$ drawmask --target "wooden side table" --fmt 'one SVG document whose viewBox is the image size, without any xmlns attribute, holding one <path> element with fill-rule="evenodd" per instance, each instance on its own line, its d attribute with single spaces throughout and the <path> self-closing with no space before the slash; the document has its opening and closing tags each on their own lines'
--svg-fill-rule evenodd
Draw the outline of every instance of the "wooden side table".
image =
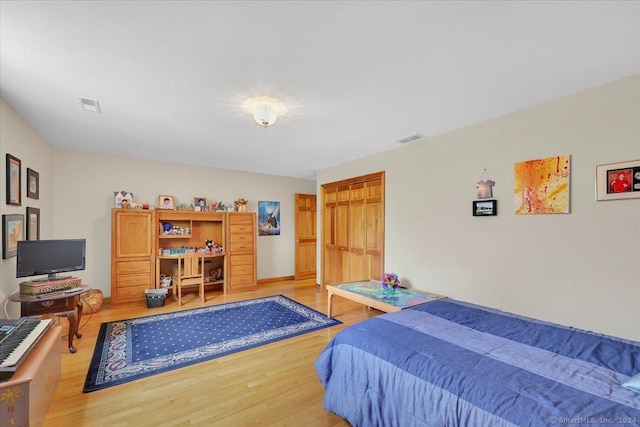
<svg viewBox="0 0 640 427">
<path fill-rule="evenodd" d="M 56 316 L 66 317 L 69 322 L 68 347 L 71 354 L 76 352 L 73 342 L 73 337 L 81 338 L 82 334 L 78 333 L 78 328 L 82 314 L 82 304 L 78 296 L 92 288 L 87 285 L 81 285 L 82 289 L 73 293 L 57 292 L 35 296 L 16 293 L 9 296 L 9 300 L 15 302 L 20 302 L 21 306 L 21 316 L 32 316 L 46 314 L 52 314 Z"/>
</svg>

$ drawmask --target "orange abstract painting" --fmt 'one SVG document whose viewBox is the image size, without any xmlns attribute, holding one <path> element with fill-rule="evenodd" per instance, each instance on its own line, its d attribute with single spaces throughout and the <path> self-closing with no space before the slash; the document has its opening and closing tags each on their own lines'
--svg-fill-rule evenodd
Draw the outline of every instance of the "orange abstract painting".
<svg viewBox="0 0 640 427">
<path fill-rule="evenodd" d="M 544 214 L 569 213 L 570 177 L 570 155 L 564 155 L 548 158 L 526 161 L 515 164 L 514 179 L 515 214 Z"/>
</svg>

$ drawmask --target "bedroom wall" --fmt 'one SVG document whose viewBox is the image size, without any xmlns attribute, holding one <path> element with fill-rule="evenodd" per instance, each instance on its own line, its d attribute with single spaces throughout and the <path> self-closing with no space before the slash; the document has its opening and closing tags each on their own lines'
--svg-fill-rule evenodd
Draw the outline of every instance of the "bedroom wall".
<svg viewBox="0 0 640 427">
<path fill-rule="evenodd" d="M 315 194 L 315 181 L 219 169 L 95 154 L 73 150 L 54 148 L 29 125 L 9 104 L 2 100 L 0 120 L 3 175 L 6 151 L 22 160 L 23 186 L 22 207 L 6 206 L 4 199 L 0 205 L 2 214 L 25 213 L 27 206 L 41 208 L 41 238 L 87 238 L 87 269 L 77 274 L 84 282 L 103 291 L 106 296 L 110 296 L 110 246 L 111 232 L 110 213 L 114 204 L 113 191 L 126 190 L 134 193 L 134 202 L 146 201 L 155 206 L 158 194 L 174 195 L 177 203 L 184 202 L 190 204 L 195 196 L 226 202 L 230 202 L 242 197 L 249 200 L 248 211 L 257 212 L 257 200 L 281 202 L 281 236 L 258 237 L 258 279 L 293 276 L 295 267 L 294 252 L 294 193 Z M 1 262 L 0 305 L 2 318 L 16 318 L 20 314 L 19 303 L 7 303 L 7 295 L 17 291 L 21 280 L 15 278 L 15 257 Z M 25 180 L 27 166 L 40 173 L 40 200 L 26 199 Z M 0 185 L 4 192 L 5 184 L 3 176 Z"/>
<path fill-rule="evenodd" d="M 640 74 L 445 134 L 412 143 L 387 152 L 318 172 L 317 189 L 325 183 L 379 171 L 386 171 L 386 200 L 385 271 L 398 272 L 404 284 L 456 298 L 554 322 L 640 341 L 640 204 L 640 199 L 596 202 L 594 197 L 595 165 L 640 159 Z M 571 154 L 571 213 L 551 215 L 514 215 L 513 188 L 513 163 L 564 154 Z M 477 195 L 475 186 L 485 168 L 496 183 L 493 196 L 498 200 L 498 215 L 494 217 L 471 217 L 471 206 Z"/>
<path fill-rule="evenodd" d="M 134 202 L 148 202 L 155 206 L 159 194 L 173 195 L 177 204 L 184 203 L 191 204 L 195 196 L 229 203 L 242 197 L 249 200 L 248 211 L 257 212 L 257 201 L 279 201 L 281 205 L 281 236 L 258 237 L 258 279 L 288 276 L 294 275 L 294 193 L 315 194 L 315 181 L 220 169 L 96 154 L 66 149 L 54 149 L 54 220 L 56 237 L 87 237 L 87 269 L 84 281 L 110 295 L 110 249 L 111 209 L 114 204 L 113 191 L 125 190 L 134 193 Z"/>
<path fill-rule="evenodd" d="M 46 140 L 36 132 L 4 99 L 0 98 L 0 150 L 2 166 L 0 176 L 0 189 L 2 196 L 0 203 L 0 214 L 20 214 L 26 217 L 26 207 L 39 208 L 41 213 L 40 224 L 40 235 L 42 240 L 52 238 L 53 228 L 53 190 L 53 172 L 52 149 Z M 18 289 L 16 275 L 16 257 L 0 260 L 0 318 L 7 318 L 6 310 L 10 312 L 11 308 L 6 305 L 7 297 Z M 22 176 L 21 193 L 21 206 L 6 205 L 6 153 L 8 153 L 21 160 L 21 172 Z M 26 198 L 26 181 L 27 167 L 39 173 L 39 199 Z M 19 304 L 10 303 L 18 307 L 13 313 L 14 317 L 19 316 Z M 26 230 L 23 230 L 23 238 L 26 238 Z"/>
</svg>

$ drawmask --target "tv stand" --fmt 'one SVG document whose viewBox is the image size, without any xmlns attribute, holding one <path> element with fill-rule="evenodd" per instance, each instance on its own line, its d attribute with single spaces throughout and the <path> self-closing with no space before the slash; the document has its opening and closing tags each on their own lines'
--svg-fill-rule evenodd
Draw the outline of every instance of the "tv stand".
<svg viewBox="0 0 640 427">
<path fill-rule="evenodd" d="M 37 298 L 41 295 L 27 295 L 20 293 L 15 293 L 9 296 L 9 300 L 13 302 L 19 302 L 21 305 L 21 317 L 36 316 L 46 314 L 51 314 L 55 316 L 66 317 L 69 322 L 68 345 L 69 351 L 74 354 L 77 350 L 73 345 L 74 336 L 81 339 L 82 334 L 78 332 L 78 329 L 82 315 L 82 302 L 80 298 L 81 294 L 91 289 L 90 285 L 79 285 L 82 289 L 72 293 L 65 293 L 41 294 L 44 298 Z"/>
</svg>

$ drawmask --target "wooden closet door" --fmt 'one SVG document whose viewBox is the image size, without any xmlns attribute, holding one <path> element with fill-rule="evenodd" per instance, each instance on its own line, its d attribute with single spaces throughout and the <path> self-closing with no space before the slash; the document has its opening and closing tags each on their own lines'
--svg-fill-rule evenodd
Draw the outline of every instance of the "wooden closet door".
<svg viewBox="0 0 640 427">
<path fill-rule="evenodd" d="M 337 193 L 336 226 L 337 261 L 338 278 L 337 276 L 338 283 L 342 283 L 351 281 L 350 266 L 350 253 L 349 228 L 350 206 L 350 185 L 338 186 Z"/>
<path fill-rule="evenodd" d="M 322 286 L 362 280 L 379 280 L 384 268 L 384 172 L 374 174 L 322 185 L 323 192 L 322 245 Z"/>
<path fill-rule="evenodd" d="M 350 210 L 349 214 L 350 220 L 349 228 L 350 246 L 349 250 L 350 256 L 350 274 L 349 281 L 368 280 L 369 276 L 366 255 L 366 209 L 364 193 L 365 186 L 364 182 L 350 185 Z"/>
<path fill-rule="evenodd" d="M 385 234 L 384 222 L 383 183 L 381 179 L 365 183 L 365 199 L 366 211 L 364 220 L 366 237 L 365 238 L 366 246 L 365 250 L 367 266 L 368 279 L 373 280 L 380 280 L 383 273 L 384 265 L 384 232 Z"/>
<path fill-rule="evenodd" d="M 323 246 L 322 255 L 322 260 L 323 284 L 338 284 L 338 250 L 336 240 L 336 223 L 337 201 L 337 186 L 323 188 L 323 211 L 322 242 Z"/>
</svg>

